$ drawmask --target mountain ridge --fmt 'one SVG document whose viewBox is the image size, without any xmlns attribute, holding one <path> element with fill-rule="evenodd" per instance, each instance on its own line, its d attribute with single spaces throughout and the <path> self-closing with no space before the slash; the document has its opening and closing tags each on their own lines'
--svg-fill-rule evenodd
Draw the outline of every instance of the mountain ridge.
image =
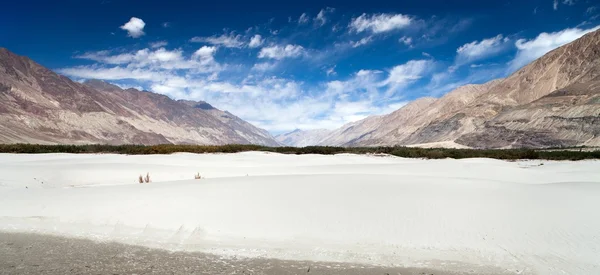
<svg viewBox="0 0 600 275">
<path fill-rule="evenodd" d="M 176 144 L 225 144 L 232 143 L 276 146 L 280 144 L 266 131 L 256 127 L 227 112 L 221 111 L 211 106 L 212 110 L 204 110 L 159 94 L 130 88 L 126 89 L 98 80 L 90 80 L 85 83 L 77 83 L 42 66 L 27 57 L 19 56 L 4 48 L 0 52 L 0 143 L 27 143 L 60 144 L 64 143 L 149 144 L 171 143 Z M 202 101 L 196 104 L 210 104 Z"/>
<path fill-rule="evenodd" d="M 413 105 L 409 104 L 390 114 L 353 122 L 334 130 L 320 145 L 351 146 L 385 146 L 427 144 L 452 144 L 477 148 L 491 148 L 575 146 L 579 145 L 596 146 L 600 145 L 600 66 L 600 30 L 595 30 L 570 43 L 549 52 L 518 70 L 506 78 L 493 80 L 483 84 L 471 84 L 459 87 L 415 112 Z M 543 98 L 554 93 L 553 100 Z M 547 104 L 532 104 L 541 100 Z M 352 139 L 347 137 L 347 132 L 351 132 Z"/>
</svg>

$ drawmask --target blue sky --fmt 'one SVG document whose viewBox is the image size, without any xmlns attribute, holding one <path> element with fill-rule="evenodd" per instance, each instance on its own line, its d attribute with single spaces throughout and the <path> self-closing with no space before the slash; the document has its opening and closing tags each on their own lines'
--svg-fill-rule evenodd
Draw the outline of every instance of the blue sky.
<svg viewBox="0 0 600 275">
<path fill-rule="evenodd" d="M 121 0 L 44 1 L 21 0 L 4 3 L 0 15 L 0 46 L 33 59 L 41 64 L 78 81 L 92 78 L 101 79 L 125 87 L 133 87 L 167 95 L 175 99 L 205 100 L 275 134 L 298 129 L 334 128 L 369 116 L 388 113 L 419 97 L 428 96 L 438 97 L 461 85 L 484 82 L 506 76 L 534 59 L 595 29 L 600 25 L 600 2 L 591 0 L 451 1 L 434 0 L 404 1 L 291 1 L 130 1 Z"/>
</svg>

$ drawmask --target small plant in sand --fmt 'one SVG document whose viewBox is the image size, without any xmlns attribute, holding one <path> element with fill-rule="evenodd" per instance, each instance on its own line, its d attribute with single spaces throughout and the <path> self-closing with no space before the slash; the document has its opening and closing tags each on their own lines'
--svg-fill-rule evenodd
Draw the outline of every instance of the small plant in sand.
<svg viewBox="0 0 600 275">
<path fill-rule="evenodd" d="M 146 183 L 150 183 L 151 180 L 150 179 L 149 173 L 148 172 L 145 178 L 144 176 L 144 182 Z"/>
<path fill-rule="evenodd" d="M 142 175 L 139 175 L 139 176 L 138 180 L 140 184 L 144 183 L 144 180 Z"/>
<path fill-rule="evenodd" d="M 201 175 L 198 173 L 194 175 L 194 178 L 197 180 L 201 179 Z"/>
</svg>

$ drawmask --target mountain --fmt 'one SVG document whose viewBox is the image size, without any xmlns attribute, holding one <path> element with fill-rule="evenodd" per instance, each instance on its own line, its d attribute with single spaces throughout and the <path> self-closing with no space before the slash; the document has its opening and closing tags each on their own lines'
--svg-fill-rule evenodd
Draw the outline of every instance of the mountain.
<svg viewBox="0 0 600 275">
<path fill-rule="evenodd" d="M 320 144 L 349 146 L 412 145 L 453 144 L 457 147 L 498 148 L 528 147 L 535 148 L 584 145 L 591 146 L 600 146 L 600 29 L 550 52 L 504 79 L 497 79 L 481 85 L 468 85 L 455 89 L 439 99 L 423 98 L 415 101 L 388 115 L 372 117 L 345 125 L 334 131 Z"/>
<path fill-rule="evenodd" d="M 275 139 L 282 144 L 289 146 L 299 147 L 303 147 L 316 145 L 321 143 L 325 137 L 329 135 L 331 131 L 330 130 L 322 129 L 307 130 L 305 131 L 297 129 L 297 130 L 288 133 L 282 134 L 275 136 Z"/>
<path fill-rule="evenodd" d="M 81 83 L 75 82 L 66 77 L 57 74 L 25 57 L 16 55 L 4 48 L 0 48 L 0 142 L 5 143 L 77 144 L 90 143 L 115 144 L 162 144 L 166 143 L 181 144 L 257 144 L 275 146 L 280 145 L 269 133 L 246 122 L 228 112 L 221 111 L 204 102 L 177 101 L 163 95 L 134 89 L 126 89 L 98 80 L 92 80 Z"/>
<path fill-rule="evenodd" d="M 340 128 L 335 130 L 328 136 L 324 140 L 320 145 L 336 145 L 353 146 L 364 145 L 363 142 L 367 140 L 376 140 L 380 138 L 384 135 L 395 129 L 397 125 L 406 124 L 416 118 L 417 115 L 431 105 L 436 99 L 427 97 L 415 100 L 404 106 L 398 110 L 390 114 L 381 116 L 371 116 L 360 121 L 346 124 Z"/>
</svg>

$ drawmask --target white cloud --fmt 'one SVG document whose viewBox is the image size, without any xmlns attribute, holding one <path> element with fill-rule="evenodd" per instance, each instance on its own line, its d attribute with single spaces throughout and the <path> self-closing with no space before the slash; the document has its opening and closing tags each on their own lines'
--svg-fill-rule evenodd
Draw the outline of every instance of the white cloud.
<svg viewBox="0 0 600 275">
<path fill-rule="evenodd" d="M 479 41 L 474 41 L 463 45 L 457 49 L 456 65 L 460 66 L 461 65 L 470 63 L 475 61 L 484 59 L 490 57 L 499 53 L 506 49 L 507 42 L 509 41 L 508 38 L 504 38 L 502 34 L 497 35 L 497 36 Z"/>
<path fill-rule="evenodd" d="M 571 6 L 575 4 L 576 0 L 563 0 L 562 3 L 562 4 Z M 553 3 L 553 8 L 554 10 L 558 10 L 559 2 L 558 0 L 554 0 Z"/>
<path fill-rule="evenodd" d="M 164 28 L 169 28 L 171 25 L 171 23 L 169 22 L 164 22 L 160 25 Z"/>
<path fill-rule="evenodd" d="M 357 18 L 353 18 L 349 26 L 351 30 L 359 33 L 366 31 L 370 31 L 373 33 L 380 33 L 405 28 L 411 24 L 412 20 L 409 16 L 401 14 L 383 14 L 376 14 L 369 16 L 363 14 Z"/>
<path fill-rule="evenodd" d="M 208 43 L 214 45 L 223 46 L 229 48 L 241 48 L 246 44 L 242 40 L 242 35 L 235 35 L 232 31 L 232 33 L 220 35 L 221 36 L 199 37 L 194 37 L 190 40 L 191 42 Z"/>
<path fill-rule="evenodd" d="M 336 66 L 334 65 L 333 67 L 329 68 L 326 70 L 326 75 L 328 76 L 332 76 L 333 74 L 333 76 L 337 75 L 337 71 L 336 73 L 335 68 Z"/>
<path fill-rule="evenodd" d="M 166 41 L 157 41 L 155 42 L 150 42 L 149 44 L 151 48 L 157 48 L 164 47 L 168 45 L 168 42 Z"/>
<path fill-rule="evenodd" d="M 175 70 L 186 70 L 190 73 L 199 74 L 210 74 L 222 71 L 224 66 L 215 61 L 214 57 L 217 47 L 203 46 L 190 56 L 189 58 L 185 57 L 181 50 L 169 50 L 162 48 L 152 50 L 148 48 L 128 53 L 113 54 L 109 51 L 90 52 L 76 57 L 95 61 L 101 63 L 88 66 L 81 66 L 59 69 L 60 73 L 78 78 L 112 80 L 133 79 L 143 81 L 158 81 L 172 76 Z"/>
<path fill-rule="evenodd" d="M 248 45 L 251 48 L 255 48 L 261 46 L 263 44 L 263 40 L 261 35 L 257 34 L 251 38 L 251 39 Z"/>
<path fill-rule="evenodd" d="M 382 85 L 392 86 L 396 88 L 402 87 L 410 83 L 422 78 L 424 73 L 433 65 L 433 62 L 429 60 L 411 60 L 404 64 L 393 67 L 390 71 L 387 79 L 382 82 Z"/>
<path fill-rule="evenodd" d="M 355 74 L 358 76 L 365 76 L 377 74 L 382 73 L 382 71 L 376 70 L 367 70 L 361 69 Z"/>
<path fill-rule="evenodd" d="M 117 80 L 132 79 L 146 81 L 163 79 L 165 75 L 157 72 L 139 68 L 134 68 L 116 67 L 108 68 L 96 66 L 78 66 L 75 67 L 59 69 L 58 72 L 65 75 L 73 77 L 88 79 Z"/>
<path fill-rule="evenodd" d="M 185 89 L 156 83 L 151 86 L 150 90 L 155 93 L 166 95 L 172 98 L 179 99 L 185 98 L 186 96 Z"/>
<path fill-rule="evenodd" d="M 213 46 L 204 46 L 194 52 L 193 56 L 196 57 L 203 59 L 209 59 L 207 58 L 213 59 L 213 57 L 217 50 L 217 48 Z"/>
<path fill-rule="evenodd" d="M 362 46 L 367 44 L 371 42 L 372 42 L 373 38 L 372 36 L 367 36 L 369 37 L 365 37 L 357 41 L 351 42 L 352 47 L 354 48 Z"/>
<path fill-rule="evenodd" d="M 516 41 L 515 46 L 517 47 L 518 51 L 515 58 L 509 63 L 509 69 L 511 72 L 518 69 L 532 61 L 557 48 L 573 41 L 581 37 L 586 34 L 600 29 L 600 26 L 588 29 L 571 28 L 556 32 L 550 33 L 541 33 L 535 38 L 530 40 L 524 39 L 520 39 Z"/>
<path fill-rule="evenodd" d="M 175 99 L 203 100 L 218 108 L 230 111 L 257 126 L 262 127 L 274 132 L 292 130 L 296 128 L 308 129 L 319 128 L 336 128 L 346 123 L 358 120 L 374 114 L 388 113 L 405 104 L 401 99 L 388 97 L 388 87 L 380 84 L 387 78 L 388 83 L 397 87 L 404 86 L 421 77 L 424 70 L 417 67 L 423 61 L 413 61 L 393 68 L 388 76 L 384 72 L 373 70 L 361 70 L 345 81 L 338 80 L 324 83 L 306 84 L 292 80 L 267 76 L 263 78 L 249 77 L 240 82 L 234 81 L 219 80 L 218 72 L 208 72 L 202 75 L 191 73 L 204 63 L 215 63 L 214 56 L 218 50 L 218 46 L 203 46 L 197 50 L 188 58 L 177 50 L 169 51 L 165 49 L 136 51 L 122 54 L 129 62 L 116 65 L 102 62 L 117 60 L 108 50 L 95 55 L 102 58 L 100 64 L 62 69 L 58 72 L 79 78 L 94 78 L 115 81 L 133 79 L 132 85 L 148 87 L 150 91 L 166 95 Z M 195 65 L 182 73 L 181 70 L 165 69 L 162 62 L 188 62 Z M 253 70 L 266 69 L 278 65 L 278 60 L 255 64 Z M 330 76 L 335 71 L 334 67 L 327 70 Z"/>
<path fill-rule="evenodd" d="M 326 14 L 334 11 L 334 9 L 329 7 L 321 10 L 320 11 L 314 19 L 315 23 L 318 26 L 322 26 L 326 24 L 327 22 Z"/>
<path fill-rule="evenodd" d="M 332 30 L 332 32 L 337 32 L 342 29 L 342 28 L 338 22 L 337 24 L 336 24 L 331 28 Z"/>
<path fill-rule="evenodd" d="M 134 54 L 127 53 L 125 54 L 111 55 L 111 51 L 104 51 L 92 52 L 88 52 L 81 55 L 75 56 L 75 58 L 91 60 L 108 64 L 125 64 L 131 62 L 134 58 Z"/>
<path fill-rule="evenodd" d="M 304 24 L 308 22 L 309 21 L 309 17 L 306 13 L 302 13 L 298 20 L 299 25 L 300 24 Z"/>
<path fill-rule="evenodd" d="M 252 70 L 257 71 L 263 72 L 270 71 L 277 67 L 278 64 L 273 62 L 264 62 L 260 63 L 257 63 L 253 65 Z"/>
<path fill-rule="evenodd" d="M 117 65 L 127 64 L 127 67 L 134 68 L 147 67 L 149 68 L 171 70 L 169 69 L 196 69 L 200 71 L 214 71 L 219 70 L 219 65 L 211 59 L 210 62 L 203 60 L 199 63 L 197 59 L 187 59 L 183 56 L 183 52 L 179 49 L 173 50 L 168 50 L 164 48 L 152 49 L 147 48 L 133 52 L 117 54 L 112 55 L 110 51 L 89 52 L 75 57 L 78 58 L 91 60 L 106 64 Z M 207 47 L 210 48 L 217 49 L 213 47 Z M 207 48 L 206 46 L 200 49 Z"/>
<path fill-rule="evenodd" d="M 119 27 L 123 30 L 127 31 L 129 36 L 133 38 L 138 38 L 144 35 L 145 34 L 143 30 L 145 26 L 145 22 L 141 19 L 134 17 L 132 17 L 128 22 L 121 26 Z"/>
<path fill-rule="evenodd" d="M 298 45 L 293 45 L 289 44 L 285 46 L 276 45 L 274 46 L 266 47 L 262 48 L 258 55 L 258 58 L 268 58 L 280 60 L 286 58 L 294 58 L 303 55 L 305 51 L 303 47 Z"/>
<path fill-rule="evenodd" d="M 586 14 L 590 15 L 594 13 L 598 8 L 595 6 L 590 6 L 592 7 L 588 7 L 586 10 Z"/>
<path fill-rule="evenodd" d="M 412 38 L 407 36 L 404 36 L 399 39 L 400 44 L 401 43 L 402 43 L 407 46 L 412 47 L 413 38 L 412 40 Z"/>
</svg>

